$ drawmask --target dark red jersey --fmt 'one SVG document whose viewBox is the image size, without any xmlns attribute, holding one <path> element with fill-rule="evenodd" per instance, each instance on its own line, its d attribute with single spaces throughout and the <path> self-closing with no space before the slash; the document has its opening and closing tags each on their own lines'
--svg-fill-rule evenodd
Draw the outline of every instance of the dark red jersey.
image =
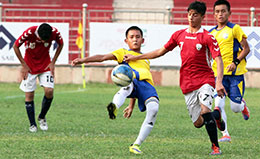
<svg viewBox="0 0 260 159">
<path fill-rule="evenodd" d="M 203 85 L 207 83 L 214 87 L 215 87 L 215 79 L 214 74 L 211 68 L 210 60 L 218 56 L 221 56 L 218 44 L 215 38 L 206 30 L 201 28 L 198 32 L 194 33 L 189 33 L 189 29 L 183 29 L 178 31 L 173 34 L 168 42 L 163 46 L 169 51 L 173 50 L 177 45 L 180 47 L 182 64 L 180 70 L 180 86 L 182 90 L 183 94 L 188 93 L 200 88 Z"/>
<path fill-rule="evenodd" d="M 51 61 L 49 53 L 49 50 L 52 44 L 53 40 L 57 42 L 59 45 L 63 45 L 63 40 L 61 36 L 59 31 L 56 28 L 52 27 L 52 34 L 49 40 L 45 42 L 43 42 L 40 40 L 37 32 L 38 26 L 32 26 L 23 32 L 23 33 L 15 42 L 15 46 L 20 47 L 24 42 L 26 48 L 25 53 L 24 59 L 27 65 L 28 65 L 32 72 L 29 73 L 33 74 L 37 74 L 49 71 L 49 69 L 45 70 L 45 69 L 49 64 Z"/>
</svg>

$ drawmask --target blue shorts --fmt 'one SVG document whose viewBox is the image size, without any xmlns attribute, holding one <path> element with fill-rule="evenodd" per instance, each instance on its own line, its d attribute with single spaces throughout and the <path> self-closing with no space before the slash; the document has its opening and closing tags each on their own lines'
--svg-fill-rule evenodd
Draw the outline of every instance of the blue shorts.
<svg viewBox="0 0 260 159">
<path fill-rule="evenodd" d="M 156 97 L 159 101 L 159 98 L 155 88 L 149 83 L 147 81 L 134 79 L 133 81 L 134 85 L 134 87 L 132 93 L 127 97 L 130 98 L 137 98 L 138 100 L 138 106 L 140 111 L 142 112 L 146 110 L 145 101 L 151 97 Z"/>
<path fill-rule="evenodd" d="M 242 99 L 244 95 L 245 88 L 244 75 L 224 75 L 223 78 L 223 85 L 225 88 L 228 94 L 229 99 L 236 103 L 241 103 Z"/>
</svg>

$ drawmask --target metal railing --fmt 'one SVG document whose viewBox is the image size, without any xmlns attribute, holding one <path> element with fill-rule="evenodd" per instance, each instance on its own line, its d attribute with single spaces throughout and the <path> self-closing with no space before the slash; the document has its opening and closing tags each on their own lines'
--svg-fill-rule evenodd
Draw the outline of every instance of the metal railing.
<svg viewBox="0 0 260 159">
<path fill-rule="evenodd" d="M 167 8 L 164 10 L 155 10 L 157 11 L 147 10 L 100 10 L 96 9 L 94 10 L 86 8 L 86 42 L 88 45 L 89 22 L 112 22 L 123 23 L 162 24 L 181 24 L 186 25 L 188 24 L 187 17 L 187 12 L 185 11 L 172 10 L 172 8 Z M 45 9 L 40 8 L 36 9 L 28 8 L 10 8 L 4 7 L 0 2 L 0 21 L 7 22 L 64 22 L 69 23 L 69 54 L 79 54 L 79 51 L 75 43 L 77 36 L 78 23 L 82 18 L 83 13 L 81 9 Z M 230 17 L 230 21 L 238 24 L 242 26 L 256 26 L 260 25 L 257 20 L 260 18 L 260 14 L 255 14 L 255 8 L 250 8 L 250 13 L 244 13 L 232 12 Z M 217 25 L 212 11 L 206 13 L 203 25 Z M 88 48 L 85 49 L 88 50 Z M 85 52 L 88 53 L 88 51 Z"/>
</svg>

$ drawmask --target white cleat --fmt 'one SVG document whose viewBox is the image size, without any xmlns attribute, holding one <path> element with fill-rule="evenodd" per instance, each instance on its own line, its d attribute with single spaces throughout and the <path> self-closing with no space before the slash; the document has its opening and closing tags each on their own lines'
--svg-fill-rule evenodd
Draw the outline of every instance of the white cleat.
<svg viewBox="0 0 260 159">
<path fill-rule="evenodd" d="M 29 131 L 33 133 L 37 132 L 37 126 L 33 125 L 32 124 L 29 128 Z"/>
<path fill-rule="evenodd" d="M 38 118 L 38 120 L 40 124 L 40 129 L 44 131 L 48 130 L 48 127 L 46 119 L 42 119 Z"/>
</svg>

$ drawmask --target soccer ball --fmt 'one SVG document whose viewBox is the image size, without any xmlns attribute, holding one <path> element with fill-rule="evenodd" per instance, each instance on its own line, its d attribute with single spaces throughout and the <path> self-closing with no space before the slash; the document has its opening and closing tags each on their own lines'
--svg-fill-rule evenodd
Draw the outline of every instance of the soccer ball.
<svg viewBox="0 0 260 159">
<path fill-rule="evenodd" d="M 117 86 L 124 87 L 130 84 L 133 80 L 133 73 L 132 69 L 129 66 L 122 64 L 119 65 L 113 68 L 112 72 L 111 73 L 111 78 L 115 85 L 116 84 Z"/>
</svg>

